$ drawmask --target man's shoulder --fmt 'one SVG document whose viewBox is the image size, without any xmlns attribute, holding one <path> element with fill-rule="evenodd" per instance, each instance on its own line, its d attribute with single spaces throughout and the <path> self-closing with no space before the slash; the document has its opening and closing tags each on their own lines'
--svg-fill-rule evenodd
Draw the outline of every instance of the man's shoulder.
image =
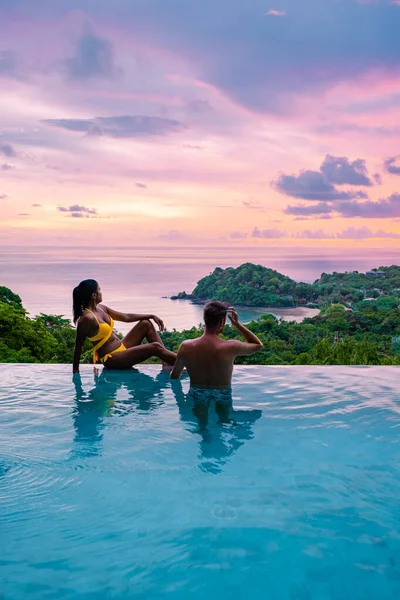
<svg viewBox="0 0 400 600">
<path fill-rule="evenodd" d="M 191 339 L 186 339 L 181 342 L 180 347 L 181 350 L 185 349 L 193 345 L 193 343 L 197 340 Z"/>
</svg>

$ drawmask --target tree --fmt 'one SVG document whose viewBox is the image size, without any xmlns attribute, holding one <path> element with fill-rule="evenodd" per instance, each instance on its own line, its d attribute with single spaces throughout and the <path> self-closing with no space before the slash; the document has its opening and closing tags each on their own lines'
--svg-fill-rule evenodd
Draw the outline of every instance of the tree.
<svg viewBox="0 0 400 600">
<path fill-rule="evenodd" d="M 18 306 L 22 309 L 22 302 L 20 296 L 12 292 L 9 288 L 2 286 L 0 286 L 0 302 L 4 303 Z"/>
</svg>

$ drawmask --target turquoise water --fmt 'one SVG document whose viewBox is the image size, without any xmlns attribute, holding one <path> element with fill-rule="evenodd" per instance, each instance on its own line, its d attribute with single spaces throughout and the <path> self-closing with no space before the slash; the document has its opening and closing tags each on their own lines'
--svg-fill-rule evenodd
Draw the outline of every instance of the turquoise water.
<svg viewBox="0 0 400 600">
<path fill-rule="evenodd" d="M 400 598 L 400 399 L 396 367 L 242 367 L 235 370 L 233 407 L 212 406 L 202 411 L 186 402 L 187 380 L 172 387 L 167 373 L 154 366 L 94 378 L 92 367 L 83 367 L 81 377 L 73 383 L 69 366 L 0 365 L 0 600 L 189 599 L 382 600 Z"/>
</svg>

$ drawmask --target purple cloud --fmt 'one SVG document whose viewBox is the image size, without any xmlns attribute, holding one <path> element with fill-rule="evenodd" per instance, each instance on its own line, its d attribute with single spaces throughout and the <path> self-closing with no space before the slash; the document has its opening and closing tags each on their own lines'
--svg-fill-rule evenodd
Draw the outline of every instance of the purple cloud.
<svg viewBox="0 0 400 600">
<path fill-rule="evenodd" d="M 397 72 L 400 62 L 400 12 L 399 7 L 387 2 L 371 2 L 307 0 L 303 2 L 287 0 L 284 7 L 287 13 L 285 18 L 264 18 L 259 0 L 221 0 L 217 5 L 211 0 L 182 8 L 182 4 L 165 3 L 160 0 L 149 0 L 145 3 L 133 2 L 129 17 L 125 11 L 124 16 L 135 34 L 182 56 L 195 67 L 201 79 L 222 90 L 236 101 L 255 111 L 286 112 L 292 109 L 292 99 L 307 93 L 320 92 L 341 81 L 352 81 L 374 70 Z M 102 9 L 111 18 L 120 5 L 118 0 L 111 10 Z"/>
<path fill-rule="evenodd" d="M 17 156 L 17 153 L 13 147 L 9 144 L 0 144 L 0 155 L 2 155 L 8 158 L 13 158 Z"/>
<path fill-rule="evenodd" d="M 397 109 L 400 101 L 400 95 L 397 91 L 396 93 L 390 93 L 379 97 L 367 98 L 361 101 L 350 104 L 345 109 L 346 112 L 356 114 L 363 114 L 380 113 L 394 108 Z"/>
<path fill-rule="evenodd" d="M 279 230 L 274 228 L 261 230 L 257 228 L 256 226 L 251 234 L 253 238 L 272 239 L 285 237 L 285 232 Z"/>
<path fill-rule="evenodd" d="M 367 227 L 353 228 L 355 227 L 349 227 L 341 233 L 336 235 L 337 238 L 346 239 L 356 239 L 379 238 L 389 238 L 398 239 L 400 238 L 400 234 L 392 232 L 387 232 L 380 230 L 373 232 Z"/>
<path fill-rule="evenodd" d="M 230 234 L 230 238 L 235 239 L 242 239 L 247 238 L 247 233 L 243 232 L 235 231 Z"/>
<path fill-rule="evenodd" d="M 138 188 L 143 189 L 147 189 L 148 186 L 139 182 L 140 183 L 136 183 L 135 186 Z"/>
<path fill-rule="evenodd" d="M 41 205 L 37 203 L 33 203 L 35 204 L 31 204 L 33 205 L 31 206 L 36 208 L 37 207 L 41 207 Z"/>
<path fill-rule="evenodd" d="M 382 183 L 382 178 L 380 174 L 379 173 L 375 173 L 373 176 L 374 180 L 377 185 L 381 185 Z"/>
<path fill-rule="evenodd" d="M 284 211 L 287 214 L 300 216 L 329 215 L 336 212 L 340 217 L 351 218 L 357 217 L 364 218 L 396 218 L 400 217 L 400 194 L 395 193 L 390 196 L 376 201 L 356 202 L 358 201 L 341 201 L 334 203 L 320 203 L 316 205 L 308 206 L 304 205 L 290 206 Z"/>
<path fill-rule="evenodd" d="M 342 232 L 330 234 L 320 229 L 316 231 L 307 230 L 298 233 L 294 235 L 295 238 L 304 239 L 349 239 L 358 240 L 374 238 L 400 239 L 400 234 L 393 232 L 386 232 L 382 230 L 372 231 L 367 227 L 353 228 L 355 227 L 349 227 Z"/>
<path fill-rule="evenodd" d="M 10 51 L 0 51 L 0 77 L 18 78 L 18 62 L 15 53 Z"/>
<path fill-rule="evenodd" d="M 5 194 L 1 194 L 0 196 L 0 200 L 4 200 L 8 198 L 9 197 Z"/>
<path fill-rule="evenodd" d="M 314 201 L 329 201 L 359 199 L 368 197 L 366 193 L 362 191 L 341 191 L 336 186 L 346 185 L 357 186 L 373 186 L 372 180 L 369 177 L 364 159 L 358 159 L 352 162 L 347 157 L 336 157 L 331 155 L 327 155 L 322 163 L 319 171 L 305 170 L 301 171 L 298 175 L 289 175 L 281 174 L 276 181 L 271 182 L 272 187 L 281 193 L 296 198 Z"/>
<path fill-rule="evenodd" d="M 270 184 L 282 194 L 296 198 L 314 201 L 323 201 L 346 200 L 358 198 L 368 198 L 367 193 L 360 191 L 340 191 L 325 178 L 322 173 L 316 171 L 306 170 L 301 172 L 298 176 L 281 174 L 277 179 Z"/>
<path fill-rule="evenodd" d="M 376 202 L 369 201 L 365 202 L 340 202 L 335 208 L 341 216 L 349 218 L 353 217 L 370 218 L 393 218 L 400 217 L 400 194 L 395 193 L 385 199 L 381 199 Z"/>
<path fill-rule="evenodd" d="M 301 204 L 294 206 L 289 206 L 283 211 L 287 214 L 301 216 L 324 215 L 329 215 L 334 209 L 332 205 L 328 203 L 320 202 L 317 204 L 311 205 L 307 205 Z"/>
<path fill-rule="evenodd" d="M 212 108 L 210 104 L 207 100 L 191 100 L 186 102 L 186 109 L 189 113 L 194 115 L 208 112 L 212 110 Z"/>
<path fill-rule="evenodd" d="M 385 171 L 391 174 L 398 175 L 400 175 L 400 166 L 397 164 L 400 158 L 399 156 L 395 156 L 397 157 L 392 157 L 387 159 L 384 163 L 384 167 Z"/>
<path fill-rule="evenodd" d="M 331 239 L 335 237 L 335 235 L 333 234 L 328 234 L 323 231 L 323 230 L 320 229 L 316 231 L 306 230 L 305 230 L 294 235 L 295 238 L 302 239 Z"/>
<path fill-rule="evenodd" d="M 122 70 L 115 65 L 114 50 L 111 42 L 94 34 L 91 24 L 87 22 L 84 27 L 82 34 L 77 43 L 75 51 L 75 55 L 67 59 L 62 62 L 62 68 L 66 73 L 69 79 L 75 81 L 84 81 L 95 78 L 114 79 L 122 74 Z"/>
<path fill-rule="evenodd" d="M 125 138 L 148 137 L 159 135 L 165 135 L 183 130 L 186 127 L 178 121 L 159 117 L 134 115 L 132 116 L 97 117 L 92 119 L 46 119 L 41 122 L 54 127 L 65 129 L 69 131 L 78 132 L 93 136 L 102 135 L 114 138 Z"/>
<path fill-rule="evenodd" d="M 327 181 L 333 184 L 340 185 L 347 184 L 357 186 L 371 186 L 374 184 L 368 175 L 368 171 L 364 159 L 358 159 L 352 162 L 347 157 L 335 157 L 331 155 L 327 155 L 320 168 L 320 171 Z"/>
<path fill-rule="evenodd" d="M 249 200 L 245 200 L 242 202 L 243 206 L 244 206 L 251 209 L 259 209 L 260 207 L 260 202 L 258 199 L 252 198 L 247 199 Z"/>
<path fill-rule="evenodd" d="M 162 241 L 177 242 L 181 242 L 187 239 L 187 238 L 186 234 L 180 231 L 176 230 L 171 230 L 166 232 L 165 232 L 158 235 L 153 238 L 153 239 Z"/>
<path fill-rule="evenodd" d="M 237 102 L 254 111 L 281 113 L 293 110 L 294 102 L 299 96 L 322 92 L 341 82 L 352 82 L 372 72 L 376 78 L 397 73 L 400 63 L 400 11 L 397 5 L 387 0 L 373 1 L 287 0 L 280 6 L 269 7 L 259 0 L 205 0 L 199 3 L 166 2 L 162 0 L 131 0 L 128 11 L 125 0 L 104 1 L 80 0 L 78 8 L 81 13 L 90 15 L 110 31 L 121 31 L 121 40 L 125 41 L 130 36 L 140 47 L 155 47 L 166 54 L 182 57 L 198 81 L 212 85 Z M 73 81 L 83 81 L 95 77 L 114 77 L 116 68 L 113 49 L 109 42 L 94 34 L 87 24 L 72 57 L 64 61 L 64 68 Z M 14 0 L 22 5 L 28 16 L 35 15 L 34 23 L 43 16 L 59 23 L 67 16 L 69 7 L 67 2 L 56 3 L 45 0 L 41 2 Z M 13 7 L 13 2 L 2 0 L 0 5 L 8 18 L 7 7 Z M 269 11 L 270 17 L 263 16 Z"/>
<path fill-rule="evenodd" d="M 67 213 L 71 216 L 77 218 L 82 217 L 86 215 L 97 215 L 97 210 L 93 208 L 89 208 L 84 206 L 78 205 L 72 205 L 67 207 L 63 206 L 58 206 L 57 209 L 60 212 Z"/>
</svg>

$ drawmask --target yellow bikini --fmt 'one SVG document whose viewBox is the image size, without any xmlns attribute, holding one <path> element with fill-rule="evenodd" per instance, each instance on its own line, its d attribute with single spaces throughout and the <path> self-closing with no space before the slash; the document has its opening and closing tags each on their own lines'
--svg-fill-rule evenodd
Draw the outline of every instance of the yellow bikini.
<svg viewBox="0 0 400 600">
<path fill-rule="evenodd" d="M 87 308 L 86 309 L 94 315 L 98 323 L 99 327 L 98 333 L 95 336 L 87 338 L 93 343 L 98 342 L 94 347 L 93 352 L 93 361 L 95 365 L 98 359 L 103 365 L 110 357 L 119 352 L 126 350 L 126 348 L 123 343 L 116 349 L 100 358 L 98 357 L 97 350 L 101 348 L 108 340 L 111 336 L 113 332 L 114 321 L 110 316 L 110 324 L 105 322 L 101 323 L 98 319 L 94 312 Z M 98 308 L 104 312 L 100 307 Z"/>
</svg>

